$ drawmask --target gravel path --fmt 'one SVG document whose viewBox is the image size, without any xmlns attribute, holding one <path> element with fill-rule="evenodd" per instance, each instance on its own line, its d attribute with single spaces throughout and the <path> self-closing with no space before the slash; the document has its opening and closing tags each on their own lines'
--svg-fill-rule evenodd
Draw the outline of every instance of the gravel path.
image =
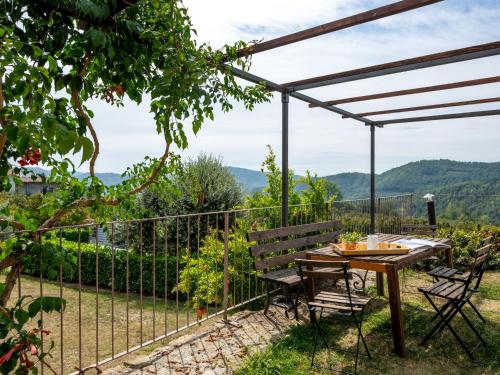
<svg viewBox="0 0 500 375">
<path fill-rule="evenodd" d="M 217 321 L 207 327 L 208 331 L 183 336 L 174 340 L 167 346 L 156 350 L 148 356 L 139 357 L 119 367 L 106 370 L 104 374 L 131 375 L 155 374 L 162 375 L 208 375 L 231 374 L 233 369 L 248 355 L 262 349 L 279 337 L 291 326 L 302 323 L 302 321 L 290 320 L 286 318 L 281 310 L 271 307 L 267 317 L 260 311 L 255 312 L 243 311 L 232 316 L 230 322 Z"/>
</svg>

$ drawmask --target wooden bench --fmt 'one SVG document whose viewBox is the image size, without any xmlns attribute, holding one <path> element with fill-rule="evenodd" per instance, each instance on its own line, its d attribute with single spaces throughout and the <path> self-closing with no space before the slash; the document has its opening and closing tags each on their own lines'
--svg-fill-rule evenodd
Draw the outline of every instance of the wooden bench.
<svg viewBox="0 0 500 375">
<path fill-rule="evenodd" d="M 437 235 L 438 225 L 422 224 L 401 224 L 401 235 L 418 236 L 423 236 L 436 237 Z"/>
<path fill-rule="evenodd" d="M 298 287 L 301 281 L 295 266 L 295 260 L 305 258 L 307 251 L 336 240 L 341 233 L 341 223 L 337 221 L 324 222 L 257 231 L 247 233 L 247 241 L 257 243 L 249 247 L 249 255 L 253 258 L 255 270 L 264 272 L 258 277 L 265 282 L 266 292 L 266 302 L 263 314 L 267 314 L 270 304 L 285 308 L 286 315 L 293 310 L 297 320 L 298 318 L 297 307 L 299 292 Z M 281 295 L 271 301 L 271 285 L 277 285 L 281 290 Z M 294 298 L 290 297 L 292 288 L 296 289 Z"/>
</svg>

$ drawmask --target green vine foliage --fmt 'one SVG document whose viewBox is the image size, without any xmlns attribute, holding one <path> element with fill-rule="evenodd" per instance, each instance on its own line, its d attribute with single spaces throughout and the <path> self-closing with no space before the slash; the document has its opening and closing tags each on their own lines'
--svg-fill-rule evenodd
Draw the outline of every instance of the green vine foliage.
<svg viewBox="0 0 500 375">
<path fill-rule="evenodd" d="M 91 176 L 80 181 L 71 175 L 75 167 L 68 156 L 79 153 L 81 163 L 88 162 L 92 165 L 98 156 L 98 139 L 92 133 L 93 114 L 85 105 L 90 100 L 102 100 L 113 106 L 122 107 L 126 98 L 139 104 L 147 99 L 155 124 L 155 131 L 169 144 L 185 149 L 188 145 L 185 127 L 190 126 L 196 135 L 206 119 L 213 120 L 216 109 L 231 110 L 235 102 L 240 101 L 250 110 L 257 103 L 268 100 L 270 94 L 260 86 L 240 86 L 231 72 L 231 63 L 247 71 L 250 63 L 248 59 L 238 57 L 238 51 L 247 46 L 242 41 L 216 49 L 207 44 L 198 44 L 187 10 L 180 1 L 142 1 L 88 0 L 63 1 L 47 0 L 36 2 L 25 0 L 5 1 L 1 3 L 0 22 L 0 50 L 1 106 L 0 119 L 5 142 L 0 158 L 0 190 L 8 191 L 13 181 L 8 175 L 11 170 L 15 175 L 35 173 L 17 162 L 39 149 L 41 156 L 40 162 L 52 170 L 48 179 L 59 184 L 60 190 L 40 206 L 40 211 L 49 218 L 62 208 L 71 208 L 75 201 L 84 200 L 98 212 L 102 210 L 103 196 L 108 200 L 126 200 L 134 190 L 154 175 L 158 183 L 167 179 L 168 172 L 175 168 L 177 160 L 171 151 L 164 153 L 169 162 L 147 156 L 144 161 L 129 168 L 123 173 L 129 178 L 119 185 L 107 187 L 98 178 Z"/>
<path fill-rule="evenodd" d="M 192 307 L 197 308 L 216 303 L 220 306 L 223 300 L 224 284 L 224 249 L 223 232 L 213 229 L 204 239 L 197 257 L 186 255 L 183 259 L 184 267 L 180 274 L 179 283 L 177 287 L 179 291 L 185 294 L 190 293 Z M 237 219 L 236 224 L 229 230 L 228 245 L 228 274 L 229 288 L 228 301 L 229 305 L 238 304 L 238 299 L 248 295 L 248 280 L 255 278 L 255 270 L 247 268 L 252 262 L 248 250 L 249 244 L 246 240 L 246 233 L 251 227 L 246 220 Z"/>
<path fill-rule="evenodd" d="M 0 340 L 2 340 L 0 347 L 0 374 L 38 374 L 37 364 L 41 362 L 47 365 L 45 358 L 50 355 L 51 350 L 54 346 L 54 342 L 45 343 L 45 347 L 42 351 L 42 335 L 50 335 L 49 331 L 43 330 L 41 320 L 37 320 L 35 325 L 31 322 L 43 311 L 45 313 L 60 312 L 64 310 L 66 305 L 65 300 L 54 297 L 40 297 L 33 300 L 29 295 L 22 298 L 11 308 L 4 307 L 0 306 Z M 38 328 L 28 328 L 25 326 L 35 326 Z"/>
<path fill-rule="evenodd" d="M 13 182 L 19 182 L 19 175 L 30 175 L 36 180 L 36 173 L 28 166 L 42 165 L 51 170 L 50 176 L 37 176 L 59 186 L 55 193 L 44 195 L 35 213 L 9 206 L 0 207 L 0 229 L 25 229 L 29 231 L 19 242 L 19 246 L 2 246 L 0 254 L 0 273 L 10 269 L 4 283 L 0 284 L 0 305 L 6 306 L 25 257 L 38 247 L 26 244 L 39 238 L 38 230 L 57 226 L 68 215 L 77 210 L 88 210 L 81 218 L 89 216 L 100 221 L 115 214 L 114 207 L 123 212 L 133 205 L 135 195 L 153 184 L 168 184 L 168 175 L 178 167 L 179 159 L 171 148 L 184 149 L 189 146 L 185 128 L 189 126 L 196 135 L 206 120 L 214 120 L 215 110 L 230 111 L 235 102 L 242 102 L 247 109 L 252 109 L 255 104 L 268 100 L 270 95 L 263 86 L 241 86 L 232 74 L 231 65 L 248 70 L 250 61 L 237 52 L 247 45 L 239 42 L 216 49 L 209 45 L 197 43 L 187 8 L 179 1 L 141 0 L 2 0 L 0 9 L 0 191 L 10 191 Z M 154 121 L 154 130 L 166 143 L 161 157 L 146 156 L 143 161 L 127 168 L 123 174 L 127 178 L 116 186 L 107 186 L 94 174 L 100 148 L 98 132 L 93 123 L 94 113 L 86 106 L 90 100 L 100 100 L 116 107 L 122 107 L 126 99 L 137 104 L 147 102 Z M 72 161 L 75 157 L 89 165 L 89 177 L 80 180 L 74 176 L 75 166 Z M 15 341 L 10 341 L 1 348 L 10 353 Z M 38 255 L 43 257 L 43 248 Z"/>
</svg>

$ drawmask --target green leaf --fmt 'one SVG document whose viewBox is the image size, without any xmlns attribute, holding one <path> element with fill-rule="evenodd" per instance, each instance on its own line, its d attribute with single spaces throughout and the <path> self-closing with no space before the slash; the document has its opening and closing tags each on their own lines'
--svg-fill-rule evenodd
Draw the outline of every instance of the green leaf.
<svg viewBox="0 0 500 375">
<path fill-rule="evenodd" d="M 30 317 L 34 317 L 35 316 L 40 312 L 41 308 L 41 297 L 40 297 L 36 299 L 28 306 L 28 312 Z"/>
<path fill-rule="evenodd" d="M 82 156 L 81 163 L 80 165 L 91 158 L 94 151 L 94 147 L 92 141 L 86 137 L 81 137 L 82 152 Z"/>
<path fill-rule="evenodd" d="M 30 317 L 28 312 L 22 309 L 18 309 L 14 314 L 15 317 L 20 324 L 23 325 L 28 321 Z"/>
<path fill-rule="evenodd" d="M 58 68 L 57 62 L 56 61 L 53 57 L 49 55 L 47 58 L 49 65 L 49 71 L 52 72 L 57 72 Z"/>
</svg>

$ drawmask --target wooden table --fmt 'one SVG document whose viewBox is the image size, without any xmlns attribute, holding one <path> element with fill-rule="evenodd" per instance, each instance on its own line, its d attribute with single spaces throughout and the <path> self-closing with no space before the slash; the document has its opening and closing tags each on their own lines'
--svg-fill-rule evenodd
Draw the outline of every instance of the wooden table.
<svg viewBox="0 0 500 375">
<path fill-rule="evenodd" d="M 393 338 L 395 351 L 399 356 L 404 357 L 405 353 L 405 346 L 403 325 L 403 321 L 398 273 L 399 270 L 426 259 L 444 250 L 446 254 L 447 266 L 452 268 L 452 261 L 451 240 L 447 238 L 435 238 L 430 239 L 441 244 L 435 247 L 425 246 L 410 250 L 409 254 L 388 256 L 364 256 L 346 257 L 350 262 L 352 268 L 378 272 L 382 276 L 384 272 L 387 276 Z M 330 247 L 327 247 L 309 251 L 306 255 L 306 259 L 325 260 L 329 260 L 342 258 L 339 254 L 335 253 Z M 411 238 L 411 236 L 407 236 L 383 234 L 379 234 L 379 241 L 390 242 L 405 238 Z M 310 297 L 314 297 L 314 290 L 312 285 L 309 289 Z"/>
</svg>

